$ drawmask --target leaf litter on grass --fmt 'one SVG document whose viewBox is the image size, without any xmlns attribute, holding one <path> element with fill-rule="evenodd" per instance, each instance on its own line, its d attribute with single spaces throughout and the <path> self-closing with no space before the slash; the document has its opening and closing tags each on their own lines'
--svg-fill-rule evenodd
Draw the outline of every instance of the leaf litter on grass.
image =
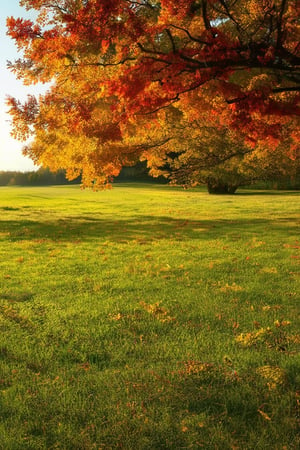
<svg viewBox="0 0 300 450">
<path fill-rule="evenodd" d="M 296 312 L 298 260 L 294 256 L 297 250 L 297 197 L 286 197 L 286 203 L 276 196 L 237 196 L 229 203 L 200 191 L 185 192 L 168 187 L 136 188 L 120 186 L 112 191 L 95 194 L 72 187 L 57 188 L 18 189 L 8 191 L 5 204 L 17 209 L 5 210 L 1 219 L 0 276 L 1 300 L 1 392 L 3 442 L 6 448 L 55 448 L 172 448 L 271 448 L 297 449 L 296 422 L 299 338 Z M 25 217 L 18 214 L 25 203 L 30 204 Z M 22 192 L 24 199 L 15 199 Z"/>
</svg>

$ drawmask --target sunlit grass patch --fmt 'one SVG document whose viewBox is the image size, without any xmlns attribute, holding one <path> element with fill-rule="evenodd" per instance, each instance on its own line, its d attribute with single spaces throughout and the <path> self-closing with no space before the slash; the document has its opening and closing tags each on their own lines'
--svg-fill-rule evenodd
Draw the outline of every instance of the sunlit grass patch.
<svg viewBox="0 0 300 450">
<path fill-rule="evenodd" d="M 299 404 L 299 235 L 299 198 L 296 194 L 275 195 L 236 195 L 228 201 L 220 197 L 213 197 L 200 190 L 188 191 L 162 186 L 122 185 L 110 191 L 94 193 L 74 187 L 32 188 L 4 188 L 0 193 L 0 329 L 0 432 L 3 448 L 63 448 L 67 449 L 120 448 L 216 448 L 265 449 L 298 448 L 297 411 Z"/>
</svg>

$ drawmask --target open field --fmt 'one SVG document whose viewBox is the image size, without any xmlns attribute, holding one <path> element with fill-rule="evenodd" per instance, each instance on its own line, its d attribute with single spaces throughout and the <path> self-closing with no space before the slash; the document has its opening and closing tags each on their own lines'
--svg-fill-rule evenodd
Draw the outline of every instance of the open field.
<svg viewBox="0 0 300 450">
<path fill-rule="evenodd" d="M 95 193 L 80 190 L 78 186 L 35 188 L 2 187 L 0 191 L 0 450 L 39 449 L 241 449 L 299 449 L 300 362 L 299 303 L 300 194 L 293 192 L 258 192 L 242 191 L 236 196 L 210 196 L 204 191 L 187 191 L 166 186 L 138 185 L 121 185 L 109 191 Z"/>
</svg>

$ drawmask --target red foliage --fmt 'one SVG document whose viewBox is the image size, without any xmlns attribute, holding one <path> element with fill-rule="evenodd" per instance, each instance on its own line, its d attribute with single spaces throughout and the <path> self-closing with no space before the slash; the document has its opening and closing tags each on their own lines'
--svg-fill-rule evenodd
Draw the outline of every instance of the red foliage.
<svg viewBox="0 0 300 450">
<path fill-rule="evenodd" d="M 211 97 L 212 115 L 216 113 L 213 104 L 216 97 L 223 99 L 223 107 L 226 112 L 228 125 L 245 137 L 245 141 L 251 145 L 262 139 L 274 146 L 279 143 L 286 124 L 293 128 L 297 127 L 300 111 L 299 101 L 300 51 L 298 40 L 299 24 L 295 19 L 297 15 L 297 0 L 275 0 L 269 3 L 262 0 L 252 0 L 248 2 L 226 2 L 222 0 L 204 0 L 200 2 L 193 0 L 163 0 L 159 2 L 120 0 L 90 0 L 86 2 L 68 1 L 26 0 L 26 5 L 36 9 L 41 15 L 35 24 L 31 20 L 7 18 L 8 33 L 24 53 L 26 62 L 18 61 L 11 68 L 27 82 L 52 81 L 54 88 L 59 85 L 60 95 L 52 97 L 51 106 L 56 105 L 58 115 L 65 112 L 71 94 L 71 117 L 67 124 L 69 131 L 97 137 L 100 142 L 123 140 L 120 124 L 125 125 L 137 120 L 138 116 L 147 114 L 152 121 L 156 112 L 174 103 L 184 111 L 188 106 L 189 93 L 197 92 L 198 100 L 207 95 L 201 89 L 208 86 Z M 27 130 L 30 124 L 45 123 L 46 119 L 38 119 L 39 109 L 32 100 L 23 106 L 9 100 L 15 128 Z M 105 119 L 103 127 L 99 126 L 99 119 L 92 119 L 100 97 L 110 104 L 111 126 Z M 49 119 L 48 129 L 56 122 L 52 115 Z M 66 97 L 66 106 L 62 108 L 62 99 Z"/>
</svg>

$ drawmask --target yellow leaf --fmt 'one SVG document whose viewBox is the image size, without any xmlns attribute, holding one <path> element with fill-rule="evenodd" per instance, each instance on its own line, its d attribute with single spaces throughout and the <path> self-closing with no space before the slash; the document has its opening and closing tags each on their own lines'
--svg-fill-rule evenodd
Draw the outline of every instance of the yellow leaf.
<svg viewBox="0 0 300 450">
<path fill-rule="evenodd" d="M 284 320 L 280 322 L 281 321 L 277 320 L 274 323 L 274 324 L 277 328 L 283 326 L 287 326 L 291 324 L 291 322 L 289 321 L 284 321 Z"/>
<path fill-rule="evenodd" d="M 263 418 L 268 421 L 271 421 L 271 419 L 266 413 L 259 409 L 258 410 L 258 411 Z"/>
<path fill-rule="evenodd" d="M 275 366 L 266 365 L 266 366 L 259 367 L 256 371 L 258 374 L 266 380 L 269 390 L 273 390 L 277 388 L 279 386 L 284 384 L 286 380 L 286 375 L 284 370 L 279 367 Z"/>
</svg>

